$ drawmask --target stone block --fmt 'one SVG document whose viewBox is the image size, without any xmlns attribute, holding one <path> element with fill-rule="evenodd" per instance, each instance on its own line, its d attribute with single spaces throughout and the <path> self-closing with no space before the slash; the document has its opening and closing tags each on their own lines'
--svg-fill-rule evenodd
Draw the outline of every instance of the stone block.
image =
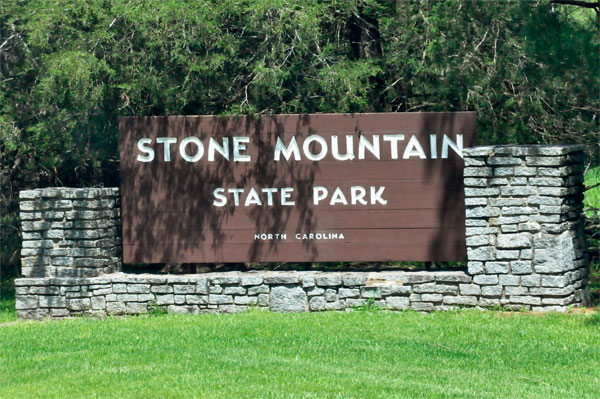
<svg viewBox="0 0 600 399">
<path fill-rule="evenodd" d="M 542 286 L 545 287 L 552 287 L 561 288 L 565 287 L 569 284 L 569 280 L 568 279 L 565 275 L 553 276 L 543 275 L 541 279 Z"/>
<path fill-rule="evenodd" d="M 479 285 L 475 284 L 460 284 L 459 287 L 460 294 L 464 296 L 477 296 L 481 294 L 481 288 Z"/>
<path fill-rule="evenodd" d="M 278 312 L 295 312 L 308 311 L 308 299 L 307 295 L 302 288 L 298 287 L 276 286 L 271 289 L 270 298 L 270 310 Z"/>
<path fill-rule="evenodd" d="M 239 296 L 235 296 L 237 297 L 234 297 L 234 304 L 239 305 L 256 305 L 258 301 L 258 297 Z"/>
<path fill-rule="evenodd" d="M 468 206 L 487 206 L 488 204 L 488 199 L 486 198 L 470 197 L 472 198 L 465 198 L 465 205 Z M 490 205 L 492 205 L 491 200 L 490 201 Z"/>
<path fill-rule="evenodd" d="M 173 293 L 176 294 L 192 294 L 196 293 L 197 288 L 195 284 L 188 284 L 184 285 L 180 284 L 174 284 L 173 287 Z"/>
<path fill-rule="evenodd" d="M 315 277 L 316 283 L 316 285 L 321 286 L 341 286 L 342 284 L 342 276 L 339 274 L 328 274 L 324 275 L 318 276 Z"/>
<path fill-rule="evenodd" d="M 533 295 L 543 297 L 562 297 L 567 296 L 573 294 L 575 290 L 574 286 L 566 286 L 568 287 L 560 288 L 534 287 L 531 287 L 529 290 L 530 294 Z"/>
<path fill-rule="evenodd" d="M 137 294 L 137 301 L 140 302 L 150 302 L 150 301 L 154 302 L 155 300 L 155 295 L 153 294 Z"/>
<path fill-rule="evenodd" d="M 509 271 L 509 262 L 495 262 L 489 261 L 485 263 L 485 269 L 486 273 L 491 274 L 507 274 Z"/>
<path fill-rule="evenodd" d="M 468 261 L 467 265 L 469 274 L 474 275 L 479 274 L 484 272 L 484 264 L 483 262 L 475 261 Z"/>
<path fill-rule="evenodd" d="M 365 284 L 366 282 L 366 278 L 364 274 L 344 274 L 343 277 L 343 285 L 350 287 L 355 286 L 360 286 Z"/>
<path fill-rule="evenodd" d="M 135 302 L 139 299 L 137 299 L 137 294 L 119 294 L 117 295 L 117 299 L 118 301 L 129 302 Z"/>
<path fill-rule="evenodd" d="M 208 293 L 211 294 L 220 294 L 223 292 L 223 288 L 220 286 L 214 286 L 214 285 L 208 287 Z"/>
<path fill-rule="evenodd" d="M 91 298 L 91 308 L 94 310 L 102 310 L 106 308 L 106 300 L 104 296 L 95 296 Z"/>
<path fill-rule="evenodd" d="M 405 272 L 403 279 L 406 284 L 417 284 L 422 283 L 431 282 L 435 281 L 435 276 L 431 273 L 413 273 L 407 272 L 406 274 Z"/>
<path fill-rule="evenodd" d="M 340 288 L 338 292 L 339 297 L 342 298 L 356 298 L 360 296 L 360 289 L 356 288 Z"/>
<path fill-rule="evenodd" d="M 370 287 L 366 286 L 368 287 L 361 287 L 361 296 L 364 298 L 381 298 L 381 288 L 379 287 Z"/>
<path fill-rule="evenodd" d="M 232 286 L 234 287 L 225 287 L 223 291 L 223 294 L 228 295 L 246 295 L 246 289 L 242 287 L 236 286 Z"/>
<path fill-rule="evenodd" d="M 525 287 L 539 287 L 541 284 L 541 277 L 540 275 L 532 274 L 529 274 L 521 276 L 521 285 Z"/>
<path fill-rule="evenodd" d="M 210 278 L 211 285 L 237 284 L 241 283 L 240 282 L 240 277 L 238 276 L 219 276 Z"/>
<path fill-rule="evenodd" d="M 495 217 L 500 215 L 500 209 L 495 207 L 484 206 L 486 207 L 482 207 L 466 208 L 466 218 L 484 218 Z"/>
<path fill-rule="evenodd" d="M 495 187 L 485 188 L 473 188 L 465 187 L 464 192 L 466 197 L 493 197 L 497 196 L 500 192 L 499 188 Z"/>
<path fill-rule="evenodd" d="M 511 260 L 518 259 L 519 255 L 519 251 L 517 250 L 497 250 L 496 253 L 496 259 L 501 260 Z"/>
<path fill-rule="evenodd" d="M 179 295 L 175 294 L 174 297 L 174 301 L 175 305 L 182 305 L 186 303 L 186 295 L 182 294 Z"/>
<path fill-rule="evenodd" d="M 426 283 L 422 284 L 419 284 L 413 285 L 413 292 L 416 293 L 435 293 L 436 291 L 436 283 Z M 363 296 L 364 298 L 364 293 Z"/>
<path fill-rule="evenodd" d="M 473 282 L 478 285 L 494 285 L 498 284 L 498 276 L 496 275 L 477 275 L 473 277 Z"/>
<path fill-rule="evenodd" d="M 154 285 L 150 287 L 150 292 L 158 294 L 164 294 L 173 293 L 174 291 L 173 286 L 169 285 Z"/>
<path fill-rule="evenodd" d="M 447 296 L 443 298 L 443 303 L 447 305 L 470 306 L 476 306 L 477 304 L 477 297 L 473 296 Z"/>
<path fill-rule="evenodd" d="M 30 294 L 45 295 L 60 295 L 60 291 L 59 287 L 55 286 L 33 286 L 28 289 L 28 290 Z"/>
<path fill-rule="evenodd" d="M 484 296 L 489 297 L 500 297 L 502 294 L 503 289 L 501 285 L 493 285 L 491 286 L 484 286 L 481 288 L 482 292 L 480 293 Z"/>
<path fill-rule="evenodd" d="M 483 247 L 471 248 L 467 248 L 468 257 L 469 261 L 476 261 L 495 260 L 495 248 L 491 246 L 485 246 Z"/>
<path fill-rule="evenodd" d="M 520 278 L 519 276 L 511 275 L 499 275 L 499 284 L 503 286 L 516 286 L 520 285 Z"/>
<path fill-rule="evenodd" d="M 333 302 L 338 300 L 337 291 L 334 289 L 327 289 L 324 294 L 324 296 L 327 302 Z"/>
<path fill-rule="evenodd" d="M 314 287 L 316 283 L 315 284 L 315 280 L 314 276 L 302 276 L 301 281 L 302 286 L 303 288 L 307 288 Z"/>
<path fill-rule="evenodd" d="M 541 298 L 540 298 L 536 296 L 512 296 L 509 298 L 511 303 L 515 304 L 536 305 L 540 305 L 541 303 Z"/>
<path fill-rule="evenodd" d="M 487 163 L 490 165 L 516 166 L 521 165 L 522 160 L 520 158 L 508 157 L 504 157 L 492 156 L 487 159 Z"/>
<path fill-rule="evenodd" d="M 467 237 L 475 235 L 496 234 L 500 230 L 496 227 L 467 227 L 465 231 Z"/>
<path fill-rule="evenodd" d="M 349 308 L 355 308 L 364 306 L 367 302 L 367 300 L 363 298 L 349 298 L 347 299 L 346 300 L 346 306 Z"/>
<path fill-rule="evenodd" d="M 456 285 L 445 285 L 437 284 L 435 288 L 435 292 L 441 294 L 449 294 L 454 295 L 458 294 L 458 286 Z"/>
<path fill-rule="evenodd" d="M 477 177 L 481 176 L 485 177 L 490 176 L 492 175 L 492 171 L 491 168 L 487 167 L 465 167 L 463 173 L 464 177 Z"/>
<path fill-rule="evenodd" d="M 299 282 L 299 276 L 295 274 L 292 274 L 288 275 L 266 276 L 264 278 L 264 283 L 268 285 L 285 284 L 298 284 Z"/>
<path fill-rule="evenodd" d="M 89 310 L 91 307 L 91 302 L 90 298 L 72 298 L 67 301 L 67 305 L 68 309 L 75 311 L 82 311 Z"/>
<path fill-rule="evenodd" d="M 410 302 L 408 298 L 407 297 L 397 296 L 388 296 L 386 299 L 386 303 L 387 309 L 394 310 L 404 310 L 409 308 Z"/>
<path fill-rule="evenodd" d="M 508 233 L 515 233 L 519 231 L 518 226 L 513 224 L 511 225 L 501 225 L 501 232 L 505 234 Z"/>
<path fill-rule="evenodd" d="M 426 312 L 435 310 L 434 309 L 434 305 L 432 303 L 426 302 L 411 302 L 410 304 L 410 308 L 416 311 L 422 311 Z"/>
<path fill-rule="evenodd" d="M 255 286 L 260 285 L 263 283 L 263 279 L 262 275 L 242 275 L 241 278 L 241 285 L 244 286 Z"/>
<path fill-rule="evenodd" d="M 496 177 L 499 176 L 506 176 L 506 177 L 515 175 L 514 174 L 514 168 L 512 167 L 498 166 L 499 167 L 494 167 L 492 170 L 492 175 Z"/>
<path fill-rule="evenodd" d="M 463 272 L 436 272 L 435 275 L 435 280 L 440 283 L 469 283 L 472 281 L 472 277 L 468 275 Z"/>
<path fill-rule="evenodd" d="M 566 158 L 562 157 L 548 157 L 526 156 L 526 166 L 560 166 L 566 163 Z"/>
<path fill-rule="evenodd" d="M 247 294 L 249 295 L 268 294 L 269 292 L 269 286 L 267 285 L 261 285 L 257 286 L 253 286 L 248 288 L 247 290 Z"/>
<path fill-rule="evenodd" d="M 517 196 L 515 197 L 523 196 L 521 197 L 529 196 L 537 194 L 537 188 L 528 186 L 508 186 L 504 187 L 500 187 L 500 194 L 503 196 Z"/>
<path fill-rule="evenodd" d="M 421 294 L 421 300 L 424 302 L 441 302 L 443 298 L 443 295 L 441 294 Z"/>
<path fill-rule="evenodd" d="M 209 304 L 214 304 L 218 305 L 225 304 L 233 304 L 233 296 L 229 295 L 209 294 Z"/>
<path fill-rule="evenodd" d="M 538 273 L 562 273 L 575 268 L 574 263 L 574 252 L 573 239 L 568 231 L 558 235 L 547 235 L 543 234 L 534 238 L 534 270 Z"/>
<path fill-rule="evenodd" d="M 174 300 L 174 295 L 172 294 L 158 294 L 160 295 L 156 295 L 156 305 L 161 306 L 166 305 L 170 305 L 175 303 Z"/>
<path fill-rule="evenodd" d="M 258 305 L 262 307 L 268 307 L 269 305 L 269 301 L 270 297 L 269 294 L 260 294 L 257 296 L 258 300 Z"/>
<path fill-rule="evenodd" d="M 38 307 L 38 296 L 17 296 L 15 306 L 16 310 L 34 309 Z"/>
<path fill-rule="evenodd" d="M 150 292 L 150 284 L 131 284 L 127 285 L 127 291 L 128 293 L 137 294 L 145 294 Z"/>
</svg>

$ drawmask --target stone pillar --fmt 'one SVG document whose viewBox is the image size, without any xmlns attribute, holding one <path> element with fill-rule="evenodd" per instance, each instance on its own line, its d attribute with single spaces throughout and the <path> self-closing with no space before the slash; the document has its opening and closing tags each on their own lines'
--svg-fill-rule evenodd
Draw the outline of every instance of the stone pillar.
<svg viewBox="0 0 600 399">
<path fill-rule="evenodd" d="M 466 215 L 466 238 L 468 258 L 468 273 L 473 275 L 473 282 L 481 287 L 480 306 L 502 306 L 515 309 L 550 310 L 564 311 L 568 305 L 580 306 L 588 303 L 587 284 L 588 266 L 584 256 L 584 236 L 582 218 L 584 147 L 576 145 L 544 146 L 536 145 L 479 146 L 464 150 L 465 167 L 464 172 Z"/>
<path fill-rule="evenodd" d="M 20 214 L 23 238 L 23 244 L 21 252 L 22 264 L 22 276 L 27 277 L 92 277 L 121 270 L 120 202 L 118 188 L 45 188 L 24 191 L 20 191 Z"/>
</svg>

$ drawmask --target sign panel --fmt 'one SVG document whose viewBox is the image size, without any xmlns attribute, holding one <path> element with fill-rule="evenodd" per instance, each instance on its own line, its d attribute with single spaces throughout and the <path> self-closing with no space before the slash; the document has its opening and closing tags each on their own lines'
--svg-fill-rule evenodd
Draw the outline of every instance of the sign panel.
<svg viewBox="0 0 600 399">
<path fill-rule="evenodd" d="M 466 259 L 462 148 L 475 145 L 475 114 L 470 112 L 453 113 L 404 113 L 279 115 L 258 118 L 205 116 L 125 117 L 120 119 L 120 148 L 122 183 L 123 256 L 126 263 L 277 262 L 334 261 L 438 261 Z"/>
</svg>

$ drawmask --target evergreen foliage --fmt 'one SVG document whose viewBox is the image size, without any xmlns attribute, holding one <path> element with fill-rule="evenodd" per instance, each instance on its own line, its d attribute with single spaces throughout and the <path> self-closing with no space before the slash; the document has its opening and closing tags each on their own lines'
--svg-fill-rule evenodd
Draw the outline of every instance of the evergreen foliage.
<svg viewBox="0 0 600 399">
<path fill-rule="evenodd" d="M 539 0 L 504 1 L 276 0 L 177 1 L 109 0 L 80 1 L 76 0 L 2 0 L 0 4 L 0 214 L 2 229 L 1 265 L 15 272 L 18 259 L 17 195 L 20 189 L 48 186 L 119 185 L 117 116 L 124 115 L 245 114 L 337 112 L 477 111 L 480 143 L 585 143 L 592 163 L 598 164 L 598 112 L 600 107 L 598 18 L 593 10 Z"/>
</svg>

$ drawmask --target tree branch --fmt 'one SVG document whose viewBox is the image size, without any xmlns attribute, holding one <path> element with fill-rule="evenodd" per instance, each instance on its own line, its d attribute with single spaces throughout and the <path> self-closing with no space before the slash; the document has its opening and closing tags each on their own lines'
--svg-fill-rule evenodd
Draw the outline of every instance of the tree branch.
<svg viewBox="0 0 600 399">
<path fill-rule="evenodd" d="M 574 0 L 551 0 L 550 3 L 553 4 L 558 4 L 573 5 L 586 8 L 600 9 L 600 0 L 596 2 L 590 2 Z"/>
</svg>

